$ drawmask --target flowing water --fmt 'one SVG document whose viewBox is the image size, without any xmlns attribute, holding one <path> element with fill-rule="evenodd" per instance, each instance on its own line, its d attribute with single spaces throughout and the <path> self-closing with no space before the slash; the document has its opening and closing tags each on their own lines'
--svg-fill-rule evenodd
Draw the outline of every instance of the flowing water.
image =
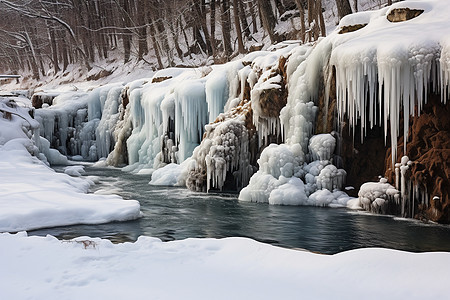
<svg viewBox="0 0 450 300">
<path fill-rule="evenodd" d="M 134 241 L 141 235 L 157 237 L 165 241 L 193 238 L 220 238 L 236 236 L 247 237 L 263 242 L 290 248 L 300 248 L 330 254 L 362 247 L 381 247 L 412 251 L 450 251 L 450 227 L 445 225 L 424 224 L 418 221 L 399 219 L 343 209 L 299 206 L 276 206 L 263 203 L 250 203 L 238 201 L 236 194 L 209 194 L 192 192 L 183 188 L 149 186 L 149 176 L 133 175 L 117 169 L 87 167 L 87 175 L 100 176 L 100 182 L 92 190 L 108 190 L 120 195 L 124 198 L 137 200 L 141 203 L 142 219 L 125 222 L 116 222 L 98 225 L 78 225 L 49 228 L 29 232 L 30 236 L 51 234 L 59 238 L 68 239 L 80 236 L 85 236 L 106 238 L 116 242 Z"/>
</svg>

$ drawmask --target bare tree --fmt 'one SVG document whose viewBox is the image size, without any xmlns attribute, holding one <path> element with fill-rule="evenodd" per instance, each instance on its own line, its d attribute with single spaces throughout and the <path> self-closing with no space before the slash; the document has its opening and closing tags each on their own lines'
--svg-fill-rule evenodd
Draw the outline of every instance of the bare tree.
<svg viewBox="0 0 450 300">
<path fill-rule="evenodd" d="M 349 0 L 336 0 L 336 4 L 338 12 L 339 19 L 341 19 L 345 16 L 352 13 L 352 10 L 350 5 Z"/>
</svg>

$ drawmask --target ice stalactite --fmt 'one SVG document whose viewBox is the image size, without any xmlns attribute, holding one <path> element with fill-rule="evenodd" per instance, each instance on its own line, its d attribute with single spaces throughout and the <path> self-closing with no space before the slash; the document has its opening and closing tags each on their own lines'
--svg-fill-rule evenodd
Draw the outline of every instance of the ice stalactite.
<svg viewBox="0 0 450 300">
<path fill-rule="evenodd" d="M 99 96 L 98 101 L 100 102 L 100 106 L 102 110 L 101 114 L 101 118 L 96 129 L 96 140 L 97 154 L 98 158 L 106 158 L 113 149 L 116 142 L 114 135 L 115 128 L 119 119 L 119 106 L 122 100 L 121 93 L 123 88 L 122 84 L 112 85 L 99 88 Z"/>
<path fill-rule="evenodd" d="M 441 72 L 440 76 L 441 96 L 441 101 L 445 104 L 446 104 L 450 95 L 450 38 L 447 37 L 447 39 L 442 41 L 441 44 L 442 47 L 440 59 L 440 68 Z"/>
<path fill-rule="evenodd" d="M 367 129 L 377 125 L 382 125 L 385 131 L 385 137 L 389 136 L 392 152 L 392 165 L 396 162 L 397 138 L 403 134 L 405 150 L 407 143 L 410 116 L 420 113 L 423 106 L 427 101 L 427 94 L 441 92 L 443 103 L 447 100 L 448 92 L 450 63 L 448 41 L 445 33 L 448 26 L 448 20 L 443 19 L 442 10 L 449 10 L 434 0 L 429 3 L 414 1 L 400 2 L 378 11 L 355 14 L 342 19 L 340 25 L 367 23 L 365 27 L 357 31 L 343 34 L 335 32 L 328 38 L 334 43 L 330 64 L 336 68 L 337 102 L 340 121 L 347 115 L 351 127 L 355 128 L 359 121 L 361 126 L 361 139 L 363 139 Z M 404 8 L 419 9 L 425 13 L 405 22 L 390 23 L 387 18 L 394 10 Z M 425 20 L 428 34 L 418 36 L 417 32 L 422 32 Z M 403 116 L 403 124 L 399 123 Z"/>
<path fill-rule="evenodd" d="M 177 141 L 178 151 L 178 158 L 179 162 L 183 162 L 186 159 L 191 156 L 195 147 L 200 144 L 203 134 L 204 126 L 208 121 L 208 110 L 205 91 L 205 82 L 200 81 L 188 80 L 180 84 L 175 93 L 175 133 Z"/>
</svg>

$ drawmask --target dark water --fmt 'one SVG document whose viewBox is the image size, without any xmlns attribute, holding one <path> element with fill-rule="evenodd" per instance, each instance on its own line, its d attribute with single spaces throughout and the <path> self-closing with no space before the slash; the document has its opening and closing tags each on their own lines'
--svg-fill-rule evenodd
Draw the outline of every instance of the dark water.
<svg viewBox="0 0 450 300">
<path fill-rule="evenodd" d="M 237 195 L 196 193 L 180 188 L 149 186 L 149 176 L 134 175 L 115 169 L 106 169 L 86 168 L 89 175 L 101 176 L 101 183 L 95 186 L 94 190 L 103 189 L 113 190 L 126 199 L 140 200 L 143 217 L 137 220 L 125 222 L 116 222 L 98 225 L 81 225 L 58 227 L 33 231 L 28 234 L 41 235 L 51 234 L 59 238 L 67 239 L 79 236 L 85 236 L 106 238 L 115 242 L 134 241 L 141 235 L 155 236 L 165 241 L 195 237 L 202 238 L 206 237 L 219 238 L 237 236 L 250 238 L 282 247 L 307 249 L 313 251 L 329 254 L 362 247 L 381 247 L 412 251 L 450 251 L 450 226 L 424 224 L 417 221 L 396 219 L 385 216 L 376 216 L 344 209 L 311 207 L 274 206 L 262 203 L 250 203 L 237 201 Z"/>
</svg>

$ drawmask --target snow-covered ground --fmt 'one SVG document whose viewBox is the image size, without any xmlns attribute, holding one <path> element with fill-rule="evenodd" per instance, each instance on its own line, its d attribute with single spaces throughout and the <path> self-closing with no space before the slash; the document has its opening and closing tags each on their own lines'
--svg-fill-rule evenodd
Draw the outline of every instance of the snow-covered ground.
<svg viewBox="0 0 450 300">
<path fill-rule="evenodd" d="M 53 237 L 27 237 L 25 233 L 0 235 L 0 246 L 2 250 L 0 258 L 0 295 L 2 299 L 186 299 L 448 299 L 447 283 L 450 273 L 450 253 L 410 253 L 385 249 L 359 249 L 330 256 L 295 250 L 283 249 L 243 238 L 211 239 L 189 239 L 181 241 L 165 242 L 149 237 L 141 237 L 134 243 L 113 244 L 109 241 L 82 237 L 69 241 L 61 241 Z"/>
</svg>

